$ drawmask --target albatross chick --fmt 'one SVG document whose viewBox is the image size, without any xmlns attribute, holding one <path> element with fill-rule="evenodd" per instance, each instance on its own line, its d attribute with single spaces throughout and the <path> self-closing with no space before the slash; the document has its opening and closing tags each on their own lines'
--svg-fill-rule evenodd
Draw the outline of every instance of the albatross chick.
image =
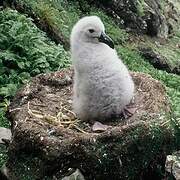
<svg viewBox="0 0 180 180">
<path fill-rule="evenodd" d="M 122 112 L 127 112 L 126 105 L 128 105 L 133 97 L 134 89 L 134 84 L 132 79 L 129 73 L 127 68 L 118 56 L 113 44 L 112 40 L 105 33 L 105 28 L 102 22 L 99 17 L 95 16 L 88 16 L 79 20 L 75 25 L 72 30 L 71 37 L 71 47 L 72 59 L 75 72 L 74 78 L 73 93 L 73 107 L 75 112 L 80 119 L 86 121 L 94 120 L 98 120 L 102 122 L 115 116 L 122 114 Z"/>
</svg>

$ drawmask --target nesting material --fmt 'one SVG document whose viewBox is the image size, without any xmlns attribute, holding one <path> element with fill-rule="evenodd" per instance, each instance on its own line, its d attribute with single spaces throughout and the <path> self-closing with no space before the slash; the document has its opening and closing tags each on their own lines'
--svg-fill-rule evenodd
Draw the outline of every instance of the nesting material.
<svg viewBox="0 0 180 180">
<path fill-rule="evenodd" d="M 9 110 L 8 115 L 12 123 L 12 142 L 10 146 L 11 158 L 12 158 L 22 151 L 26 150 L 37 153 L 46 163 L 49 172 L 53 171 L 56 169 L 67 169 L 72 166 L 81 170 L 90 177 L 95 178 L 99 177 L 103 178 L 102 168 L 107 168 L 105 164 L 101 167 L 104 156 L 104 153 L 108 156 L 109 148 L 113 142 L 115 146 L 120 143 L 118 140 L 122 139 L 127 136 L 132 135 L 132 131 L 137 130 L 144 132 L 146 135 L 142 134 L 141 140 L 150 132 L 149 122 L 153 121 L 165 127 L 167 123 L 163 116 L 164 112 L 168 113 L 170 110 L 169 104 L 164 86 L 160 82 L 145 74 L 136 72 L 131 73 L 136 86 L 136 93 L 132 105 L 137 108 L 136 112 L 130 119 L 113 119 L 105 124 L 111 127 L 99 133 L 91 131 L 92 125 L 77 119 L 72 110 L 72 85 L 73 69 L 66 69 L 61 71 L 53 73 L 39 75 L 34 78 L 19 91 L 11 103 Z M 115 157 L 123 150 L 120 148 L 110 150 Z M 108 167 L 107 171 L 111 176 L 114 171 Z M 101 152 L 99 146 L 104 148 L 105 152 Z M 131 142 L 126 140 L 125 140 L 125 144 Z M 131 148 L 129 143 L 126 148 Z"/>
</svg>

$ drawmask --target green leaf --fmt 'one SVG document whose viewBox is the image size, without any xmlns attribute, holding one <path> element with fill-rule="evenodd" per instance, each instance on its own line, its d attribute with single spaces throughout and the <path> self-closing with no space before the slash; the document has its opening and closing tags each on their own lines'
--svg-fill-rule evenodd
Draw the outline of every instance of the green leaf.
<svg viewBox="0 0 180 180">
<path fill-rule="evenodd" d="M 23 73 L 19 74 L 19 79 L 20 79 L 22 83 L 27 83 L 30 78 L 30 74 L 27 72 L 21 72 Z"/>
<path fill-rule="evenodd" d="M 24 62 L 17 62 L 18 67 L 21 69 L 23 69 L 25 66 Z"/>
<path fill-rule="evenodd" d="M 5 96 L 3 97 L 7 97 L 15 95 L 15 93 L 17 89 L 17 85 L 15 84 L 8 84 L 4 87 L 0 88 L 0 95 Z"/>
</svg>

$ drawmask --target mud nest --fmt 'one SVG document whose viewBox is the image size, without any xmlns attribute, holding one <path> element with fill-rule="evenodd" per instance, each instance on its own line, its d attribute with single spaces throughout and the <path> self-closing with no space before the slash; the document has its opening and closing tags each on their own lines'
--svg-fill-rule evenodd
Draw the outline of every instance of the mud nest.
<svg viewBox="0 0 180 180">
<path fill-rule="evenodd" d="M 76 116 L 73 112 L 72 107 L 72 85 L 73 69 L 66 69 L 58 72 L 47 74 L 42 74 L 35 77 L 18 92 L 9 107 L 8 115 L 12 123 L 12 141 L 9 148 L 10 159 L 22 152 L 33 152 L 41 158 L 44 163 L 44 167 L 49 170 L 42 173 L 49 174 L 56 172 L 62 175 L 70 168 L 78 168 L 84 173 L 87 179 L 107 179 L 111 177 L 119 179 L 127 178 L 132 172 L 137 175 L 143 169 L 144 163 L 148 164 L 152 159 L 156 157 L 160 150 L 165 145 L 159 144 L 159 141 L 164 142 L 171 138 L 171 133 L 168 128 L 164 128 L 167 123 L 164 114 L 170 112 L 170 108 L 164 87 L 160 82 L 145 74 L 136 72 L 131 73 L 136 86 L 136 91 L 133 103 L 137 109 L 136 113 L 130 118 L 125 120 L 117 119 L 106 124 L 112 125 L 106 131 L 99 133 L 92 132 L 91 125 L 76 118 Z M 165 133 L 165 136 L 155 140 L 156 134 L 151 127 L 158 123 L 158 128 L 162 129 L 161 134 Z M 151 159 L 145 158 L 146 154 L 152 154 Z M 154 144 L 160 147 L 153 151 Z"/>
</svg>

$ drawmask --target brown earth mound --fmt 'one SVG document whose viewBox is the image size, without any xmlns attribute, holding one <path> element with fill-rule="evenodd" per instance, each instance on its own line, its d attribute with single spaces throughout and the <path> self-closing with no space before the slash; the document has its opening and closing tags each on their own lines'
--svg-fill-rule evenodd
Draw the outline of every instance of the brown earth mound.
<svg viewBox="0 0 180 180">
<path fill-rule="evenodd" d="M 105 131 L 100 133 L 92 132 L 90 123 L 80 121 L 72 111 L 72 82 L 73 72 L 70 68 L 58 72 L 39 75 L 21 89 L 14 98 L 9 109 L 8 115 L 12 123 L 12 141 L 9 148 L 10 159 L 25 151 L 33 152 L 41 158 L 44 163 L 44 169 L 48 169 L 48 171 L 44 170 L 43 174 L 51 174 L 58 171 L 61 175 L 70 168 L 76 168 L 80 169 L 87 179 L 103 179 L 114 178 L 123 179 L 131 176 L 133 178 L 140 173 L 142 169 L 149 165 L 151 161 L 168 148 L 167 144 L 173 136 L 171 130 L 165 126 L 167 123 L 163 112 L 170 112 L 170 109 L 164 86 L 158 81 L 154 79 L 150 76 L 142 73 L 134 72 L 132 74 L 136 87 L 136 94 L 133 102 L 137 109 L 136 113 L 131 118 L 124 120 L 121 119 L 106 123 L 112 126 Z"/>
</svg>

